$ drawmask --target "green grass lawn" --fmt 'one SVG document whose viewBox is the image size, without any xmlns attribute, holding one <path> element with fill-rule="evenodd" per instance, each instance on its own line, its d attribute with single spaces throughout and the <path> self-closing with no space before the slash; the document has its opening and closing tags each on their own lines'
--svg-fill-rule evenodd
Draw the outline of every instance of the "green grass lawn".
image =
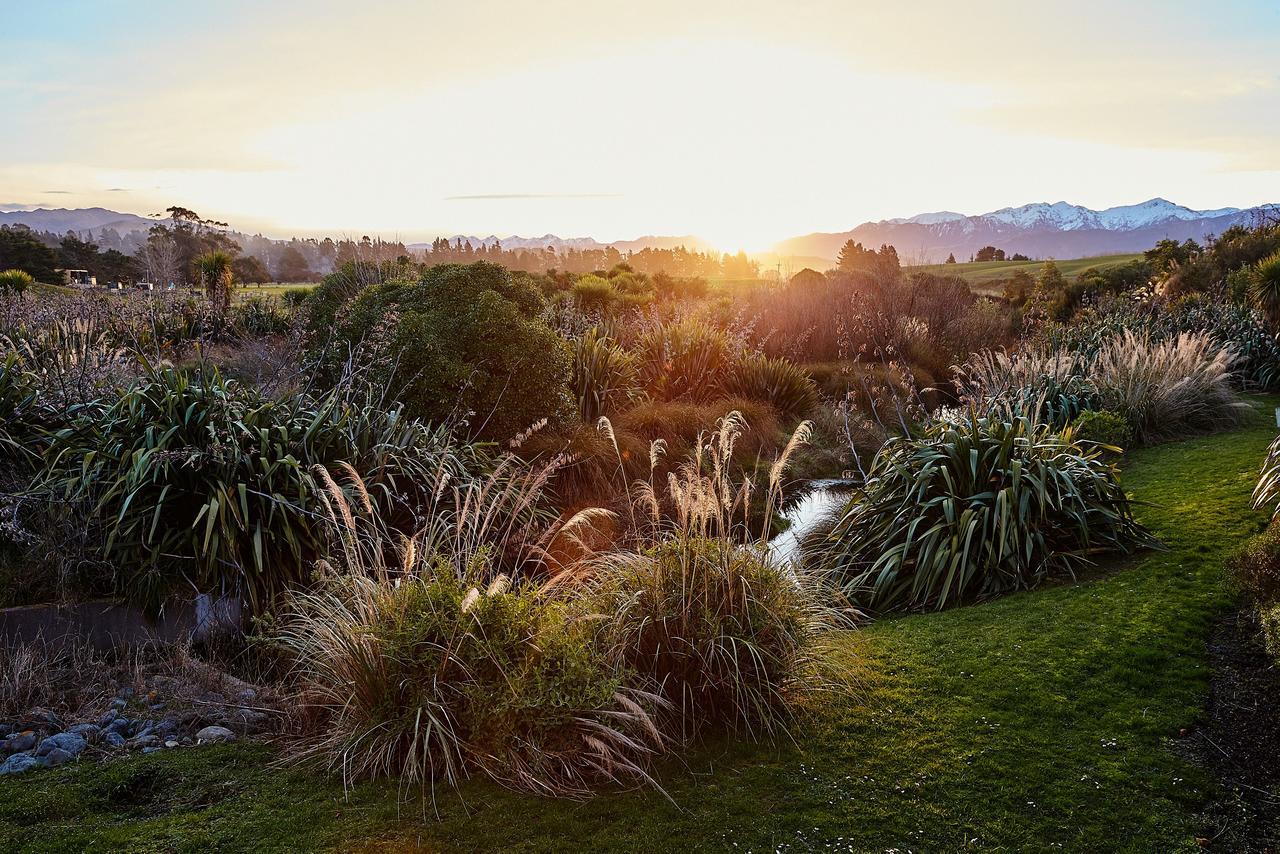
<svg viewBox="0 0 1280 854">
<path fill-rule="evenodd" d="M 1268 397 L 1245 429 L 1133 452 L 1126 465 L 1125 485 L 1144 503 L 1138 513 L 1169 548 L 1096 569 L 1084 578 L 972 607 L 878 622 L 847 640 L 867 658 L 861 692 L 828 696 L 792 742 L 776 746 L 714 745 L 661 767 L 659 776 L 674 804 L 653 790 L 608 793 L 583 804 L 540 800 L 481 783 L 397 805 L 395 784 L 361 785 L 345 800 L 339 782 L 312 773 L 267 767 L 274 755 L 264 747 L 235 746 L 159 753 L 106 765 L 92 763 L 0 781 L 0 849 L 42 851 L 290 851 L 329 847 L 371 850 L 509 850 L 956 851 L 960 850 L 1191 851 L 1216 786 L 1175 751 L 1179 729 L 1193 725 L 1207 693 L 1206 637 L 1231 600 L 1219 581 L 1223 551 L 1262 528 L 1266 514 L 1250 509 L 1249 497 L 1265 447 L 1275 432 Z"/>
<path fill-rule="evenodd" d="M 962 276 L 977 292 L 996 292 L 995 283 L 1021 270 L 1035 277 L 1039 274 L 1045 262 L 1040 261 L 997 261 L 926 265 L 909 269 L 944 275 Z M 1064 260 L 1058 260 L 1054 262 L 1066 278 L 1073 279 L 1089 267 L 1107 268 L 1124 264 L 1144 257 L 1139 253 Z"/>
</svg>

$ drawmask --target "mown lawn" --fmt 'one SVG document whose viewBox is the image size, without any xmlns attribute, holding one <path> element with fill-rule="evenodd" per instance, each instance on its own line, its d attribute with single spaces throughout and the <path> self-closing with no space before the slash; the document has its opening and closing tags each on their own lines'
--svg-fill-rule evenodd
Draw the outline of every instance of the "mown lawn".
<svg viewBox="0 0 1280 854">
<path fill-rule="evenodd" d="M 660 778 L 675 804 L 651 790 L 607 794 L 584 804 L 538 800 L 479 784 L 398 805 L 394 785 L 362 785 L 344 800 L 340 783 L 316 775 L 267 767 L 274 754 L 261 747 L 229 747 L 160 753 L 103 766 L 92 763 L 0 781 L 0 850 L 290 851 L 329 847 L 364 850 L 604 850 L 863 851 L 1054 850 L 1156 851 L 1196 850 L 1202 811 L 1215 793 L 1214 784 L 1175 752 L 1180 729 L 1193 726 L 1208 689 L 1204 645 L 1215 620 L 1231 603 L 1219 580 L 1222 552 L 1262 527 L 1266 514 L 1249 509 L 1249 496 L 1264 449 L 1274 433 L 1269 398 L 1246 429 L 1134 452 L 1127 463 L 1126 485 L 1144 504 L 1138 513 L 1169 548 L 1097 570 L 1078 581 L 967 608 L 876 623 L 848 641 L 866 657 L 861 693 L 828 697 L 791 745 L 711 747 L 661 769 Z"/>
</svg>

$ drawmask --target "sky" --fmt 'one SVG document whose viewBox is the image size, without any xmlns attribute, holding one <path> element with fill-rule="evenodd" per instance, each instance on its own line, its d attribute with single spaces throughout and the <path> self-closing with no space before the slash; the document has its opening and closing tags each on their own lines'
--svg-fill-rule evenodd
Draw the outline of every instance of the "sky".
<svg viewBox="0 0 1280 854">
<path fill-rule="evenodd" d="M 0 204 L 107 208 L 145 214 L 176 204 L 268 236 L 370 234 L 412 240 L 438 234 L 594 236 L 601 241 L 693 233 L 724 249 L 760 250 L 786 237 L 941 209 L 973 214 L 1034 201 L 1066 201 L 1098 208 L 1161 196 L 1197 209 L 1280 202 L 1280 1 L 1122 2 L 751 2 L 548 0 L 541 2 L 363 2 L 232 0 L 210 3 L 0 0 Z"/>
</svg>

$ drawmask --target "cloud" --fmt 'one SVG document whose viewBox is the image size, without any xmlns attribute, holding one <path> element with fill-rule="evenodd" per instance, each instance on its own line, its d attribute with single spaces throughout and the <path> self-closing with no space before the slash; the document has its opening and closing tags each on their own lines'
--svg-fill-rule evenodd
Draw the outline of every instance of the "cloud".
<svg viewBox="0 0 1280 854">
<path fill-rule="evenodd" d="M 114 187 L 116 188 L 109 188 L 103 191 L 105 192 L 116 193 L 121 193 L 132 192 L 127 188 Z"/>
<path fill-rule="evenodd" d="M 62 190 L 46 190 L 42 192 L 45 194 L 70 195 L 74 194 L 70 191 Z"/>
<path fill-rule="evenodd" d="M 489 194 L 455 195 L 443 197 L 445 201 L 466 200 L 502 200 L 525 199 L 576 199 L 599 198 L 617 198 L 622 197 L 623 193 L 509 193 L 507 194 Z"/>
</svg>

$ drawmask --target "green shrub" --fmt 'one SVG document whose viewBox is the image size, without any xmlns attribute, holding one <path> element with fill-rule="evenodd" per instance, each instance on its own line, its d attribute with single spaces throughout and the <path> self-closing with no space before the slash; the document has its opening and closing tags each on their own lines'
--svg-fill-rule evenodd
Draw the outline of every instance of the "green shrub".
<svg viewBox="0 0 1280 854">
<path fill-rule="evenodd" d="M 1069 571 L 1102 550 L 1127 552 L 1152 540 L 1133 518 L 1129 502 L 1112 467 L 1100 461 L 1098 449 L 1085 450 L 1024 416 L 1010 420 L 972 416 L 932 425 L 919 437 L 889 439 L 874 458 L 863 487 L 854 493 L 828 533 L 809 545 L 842 579 L 849 597 L 876 611 L 940 607 L 1032 587 L 1052 571 Z"/>
<path fill-rule="evenodd" d="M 313 290 L 312 288 L 302 287 L 292 287 L 284 290 L 281 295 L 281 298 L 286 305 L 294 309 L 302 307 L 306 302 Z"/>
<path fill-rule="evenodd" d="M 1227 576 L 1233 587 L 1247 597 L 1252 603 L 1261 604 L 1280 601 L 1280 523 L 1273 522 L 1265 531 L 1251 538 L 1232 552 L 1225 560 Z"/>
<path fill-rule="evenodd" d="M 0 292 L 8 291 L 21 294 L 36 282 L 34 278 L 24 270 L 10 269 L 8 270 L 0 271 Z"/>
<path fill-rule="evenodd" d="M 1249 296 L 1253 304 L 1270 319 L 1273 329 L 1280 324 L 1280 251 L 1258 261 L 1252 272 L 1249 283 Z"/>
<path fill-rule="evenodd" d="M 1071 425 L 1071 438 L 1078 442 L 1090 442 L 1115 448 L 1122 452 L 1131 445 L 1133 434 L 1132 428 L 1125 418 L 1113 412 L 1102 410 L 1088 410 L 1079 414 Z"/>
<path fill-rule="evenodd" d="M 721 387 L 728 393 L 754 400 L 769 402 L 783 417 L 803 418 L 814 410 L 819 402 L 817 386 L 805 370 L 785 359 L 774 359 L 761 355 L 749 355 L 737 362 Z"/>
<path fill-rule="evenodd" d="M 715 397 L 733 361 L 731 345 L 724 333 L 712 326 L 696 320 L 686 320 L 674 323 L 656 323 L 641 336 L 636 348 L 641 378 L 650 396 L 659 400 L 673 400 L 685 398 L 700 401 Z"/>
<path fill-rule="evenodd" d="M 257 612 L 288 586 L 307 579 L 310 563 L 324 550 L 326 533 L 317 520 L 327 486 L 312 467 L 345 464 L 368 478 L 360 493 L 383 513 L 387 524 L 407 532 L 417 530 L 442 478 L 460 477 L 466 470 L 445 436 L 367 399 L 349 399 L 337 391 L 317 401 L 305 395 L 273 399 L 224 379 L 214 370 L 199 372 L 165 369 L 152 371 L 114 398 L 73 408 L 70 425 L 54 435 L 37 488 L 87 510 L 104 558 L 116 568 L 115 586 L 132 599 L 154 607 L 176 588 L 223 589 L 240 593 Z"/>
<path fill-rule="evenodd" d="M 344 578 L 325 591 L 293 595 L 281 639 L 295 655 L 304 697 L 328 714 L 305 755 L 323 761 L 350 780 L 392 775 L 409 784 L 442 780 L 454 785 L 477 771 L 513 788 L 545 795 L 584 796 L 602 781 L 647 779 L 642 766 L 662 742 L 644 707 L 645 695 L 626 689 L 623 677 L 594 639 L 597 621 L 564 600 L 523 584 L 510 585 L 504 576 L 493 577 L 482 553 L 461 568 L 438 556 L 407 559 L 407 573 L 395 584 L 361 575 Z"/>
<path fill-rule="evenodd" d="M 16 353 L 10 352 L 0 359 L 0 472 L 7 468 L 30 469 L 38 459 L 37 450 L 46 438 L 50 425 L 50 414 L 40 402 L 36 377 L 21 366 Z"/>
<path fill-rule="evenodd" d="M 285 310 L 283 301 L 273 297 L 256 295 L 236 304 L 233 313 L 235 326 L 241 333 L 253 337 L 283 334 L 290 329 L 290 314 Z"/>
<path fill-rule="evenodd" d="M 555 422 L 571 418 L 574 407 L 569 387 L 572 369 L 571 348 L 540 317 L 544 304 L 540 290 L 523 276 L 515 276 L 497 265 L 481 262 L 470 265 L 442 265 L 427 270 L 418 281 L 376 284 L 365 287 L 341 310 L 336 330 L 337 352 L 329 351 L 330 365 L 344 365 L 354 350 L 361 351 L 357 361 L 368 366 L 372 379 L 405 403 L 408 414 L 437 423 L 459 418 L 466 420 L 473 435 L 496 439 L 510 438 L 543 419 Z"/>
<path fill-rule="evenodd" d="M 714 729 L 771 732 L 787 718 L 791 691 L 802 687 L 811 674 L 816 636 L 815 612 L 802 586 L 785 569 L 770 562 L 761 547 L 742 547 L 729 540 L 680 535 L 641 551 L 610 556 L 602 566 L 597 584 L 609 619 L 609 640 L 616 655 L 670 703 L 683 739 Z"/>
<path fill-rule="evenodd" d="M 634 399 L 639 392 L 638 375 L 634 357 L 613 342 L 596 328 L 593 328 L 575 342 L 572 385 L 577 398 L 579 415 L 582 421 L 593 424 L 600 416 L 613 414 Z"/>
<path fill-rule="evenodd" d="M 572 286 L 571 293 L 580 310 L 587 312 L 595 312 L 601 314 L 608 314 L 620 295 L 616 292 L 613 284 L 607 279 L 599 276 L 588 274 L 579 277 Z"/>
</svg>

